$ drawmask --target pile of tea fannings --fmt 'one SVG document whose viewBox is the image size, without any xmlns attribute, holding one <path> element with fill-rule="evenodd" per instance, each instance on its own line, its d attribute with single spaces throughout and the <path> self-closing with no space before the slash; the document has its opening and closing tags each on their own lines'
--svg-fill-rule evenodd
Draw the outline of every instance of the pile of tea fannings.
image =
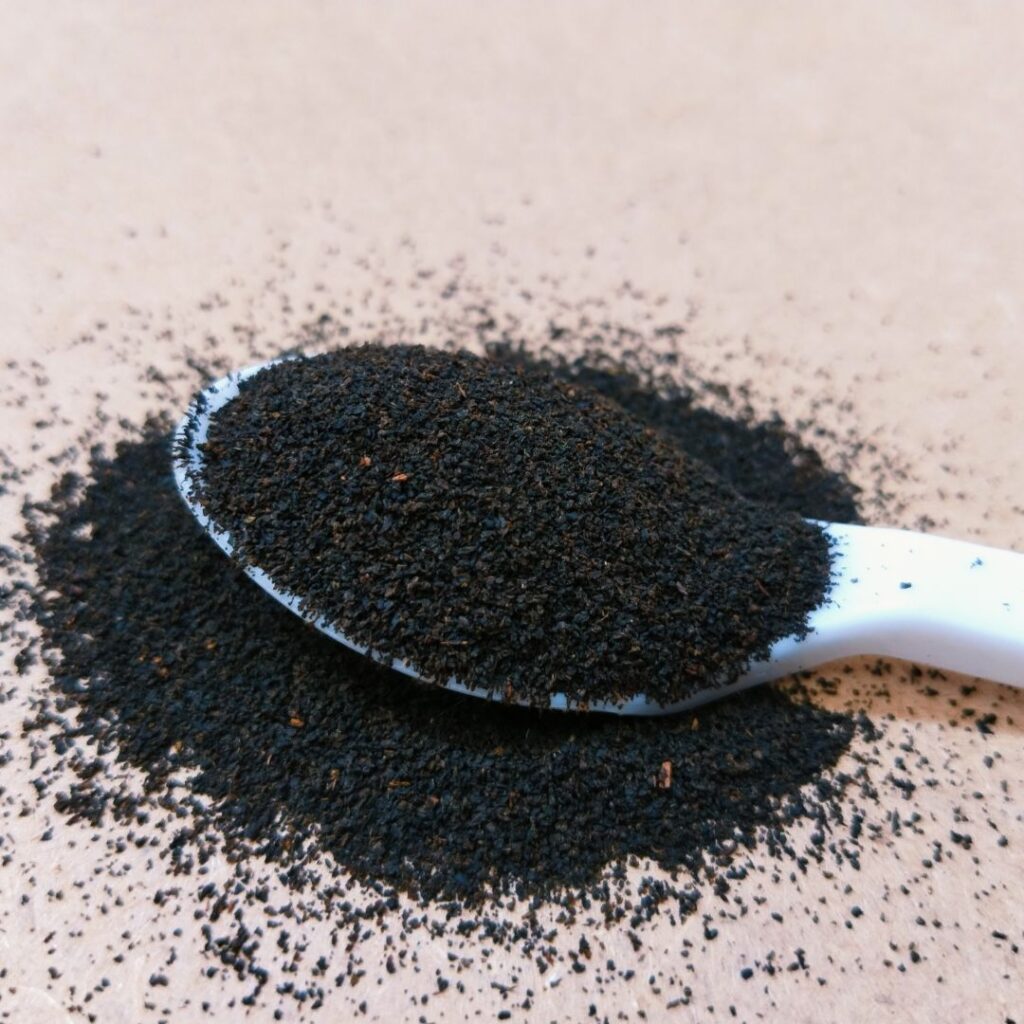
<svg viewBox="0 0 1024 1024">
<path fill-rule="evenodd" d="M 499 699 L 546 708 L 552 696 L 564 695 L 574 704 L 622 703 L 638 693 L 667 706 L 705 688 L 733 682 L 752 659 L 766 656 L 774 640 L 804 631 L 807 614 L 823 602 L 829 578 L 828 547 L 822 528 L 771 504 L 746 500 L 703 463 L 588 385 L 466 353 L 393 345 L 344 348 L 317 357 L 279 362 L 242 382 L 240 395 L 213 415 L 193 489 L 240 559 L 264 570 L 280 590 L 300 596 L 305 609 L 390 664 L 395 657 L 414 667 L 419 678 L 458 682 Z"/>
<path fill-rule="evenodd" d="M 292 346 L 324 353 L 258 377 L 210 432 L 205 496 L 229 524 L 240 550 L 358 638 L 385 641 L 436 679 L 447 673 L 529 695 L 559 689 L 584 700 L 621 697 L 640 687 L 667 700 L 731 672 L 801 623 L 828 587 L 825 539 L 800 518 L 851 522 L 884 493 L 870 477 L 863 492 L 846 476 L 836 435 L 827 458 L 778 418 L 758 419 L 713 384 L 685 377 L 686 333 L 660 332 L 657 357 L 645 358 L 642 338 L 588 325 L 585 346 L 572 348 L 562 328 L 541 339 L 499 337 L 473 307 L 477 355 L 457 355 L 458 345 L 353 347 L 352 331 L 326 316 L 278 346 L 201 357 L 184 346 L 177 374 L 147 369 L 154 414 L 143 424 L 116 423 L 102 397 L 76 469 L 9 467 L 9 488 L 45 473 L 54 479 L 47 499 L 25 502 L 23 535 L 4 552 L 7 605 L 18 612 L 3 628 L 22 672 L 41 656 L 49 683 L 30 697 L 22 733 L 32 743 L 35 798 L 88 846 L 104 849 L 106 872 L 144 889 L 161 938 L 159 963 L 130 928 L 104 940 L 92 989 L 51 972 L 54 997 L 90 1019 L 125 965 L 146 956 L 153 1019 L 197 1020 L 217 992 L 285 1019 L 387 1014 L 387 1006 L 413 1004 L 423 1020 L 482 1016 L 529 1020 L 551 990 L 570 985 L 598 1020 L 605 992 L 640 983 L 665 1008 L 692 1005 L 704 956 L 769 898 L 746 890 L 762 854 L 775 864 L 759 890 L 797 892 L 806 873 L 859 867 L 866 840 L 922 829 L 916 820 L 874 811 L 880 787 L 910 796 L 924 767 L 861 712 L 825 709 L 814 694 L 835 692 L 836 680 L 807 676 L 663 720 L 568 714 L 495 704 L 412 682 L 334 644 L 263 593 L 203 533 L 180 498 L 171 473 L 171 429 L 189 397 L 213 375 Z M 795 972 L 822 986 L 839 968 L 818 949 L 751 950 L 736 983 Z M 695 916 L 702 940 L 644 960 L 647 929 Z M 90 920 L 116 914 L 101 868 L 81 884 Z M 201 976 L 178 980 L 176 964 L 198 945 L 206 964 Z M 7 803 L 4 814 L 33 813 L 29 804 Z M 893 467 L 873 452 L 878 481 Z"/>
</svg>

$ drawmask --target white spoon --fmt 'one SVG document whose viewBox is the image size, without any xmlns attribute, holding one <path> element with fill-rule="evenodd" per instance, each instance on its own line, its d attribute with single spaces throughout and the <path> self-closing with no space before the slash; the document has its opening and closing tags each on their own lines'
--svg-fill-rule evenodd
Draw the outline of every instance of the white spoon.
<svg viewBox="0 0 1024 1024">
<path fill-rule="evenodd" d="M 1024 688 L 1024 554 L 902 530 L 821 523 L 833 541 L 833 581 L 825 602 L 810 614 L 806 638 L 785 637 L 774 644 L 767 659 L 751 664 L 745 674 L 729 684 L 710 686 L 666 707 L 650 701 L 640 693 L 621 705 L 599 702 L 588 703 L 586 710 L 629 715 L 661 715 L 688 709 L 762 683 L 836 659 L 868 654 L 900 658 Z M 210 417 L 239 394 L 239 383 L 273 364 L 276 360 L 232 374 L 213 383 L 197 397 L 175 434 L 174 472 L 177 486 L 190 510 L 209 535 L 229 556 L 234 557 L 230 538 L 210 518 L 194 493 L 192 481 L 203 478 L 203 460 L 200 448 L 207 438 Z M 283 591 L 258 567 L 243 565 L 246 574 L 286 607 L 338 642 L 414 679 L 421 678 L 410 665 L 354 642 L 323 619 L 302 609 L 300 596 Z M 497 694 L 450 680 L 444 686 L 452 691 L 500 701 Z M 575 707 L 562 693 L 551 696 L 550 708 L 563 711 Z"/>
</svg>

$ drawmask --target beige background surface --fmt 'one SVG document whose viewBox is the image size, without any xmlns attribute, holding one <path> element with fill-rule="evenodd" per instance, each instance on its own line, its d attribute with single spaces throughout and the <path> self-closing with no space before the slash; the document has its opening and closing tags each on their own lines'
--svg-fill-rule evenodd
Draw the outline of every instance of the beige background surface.
<svg viewBox="0 0 1024 1024">
<path fill-rule="evenodd" d="M 111 408 L 138 415 L 134 366 L 166 362 L 168 346 L 212 332 L 229 340 L 234 323 L 285 333 L 309 311 L 374 295 L 366 320 L 416 312 L 417 294 L 400 286 L 418 266 L 459 267 L 491 296 L 529 323 L 522 287 L 573 300 L 600 295 L 624 319 L 649 306 L 621 288 L 624 280 L 658 301 L 666 319 L 690 319 L 694 359 L 737 380 L 756 379 L 758 403 L 805 416 L 819 391 L 851 401 L 856 429 L 913 466 L 913 479 L 896 482 L 904 525 L 928 514 L 947 532 L 1024 550 L 1024 61 L 1024 7 L 1010 3 L 813 4 L 441 3 L 5 4 L 0 45 L 0 356 L 40 362 L 52 384 L 20 408 L 5 409 L 4 445 L 22 459 L 35 439 L 43 456 L 75 435 L 100 389 L 112 394 Z M 867 845 L 861 872 L 811 873 L 795 888 L 783 923 L 760 911 L 723 925 L 721 939 L 704 950 L 699 917 L 647 931 L 634 982 L 609 984 L 600 998 L 571 977 L 556 989 L 525 976 L 538 993 L 532 1019 L 583 1020 L 592 1001 L 611 1019 L 695 1020 L 736 1020 L 1024 1021 L 1021 959 L 992 930 L 1024 940 L 1020 879 L 1024 874 L 1024 699 L 1013 691 L 981 683 L 971 705 L 1000 715 L 995 736 L 986 738 L 948 709 L 962 680 L 943 683 L 938 705 L 919 696 L 896 672 L 887 696 L 866 696 L 870 676 L 845 675 L 836 704 L 852 701 L 889 721 L 890 738 L 910 737 L 941 781 L 914 796 L 934 836 L 973 815 L 975 843 L 921 876 L 929 835 Z M 77 981 L 79 996 L 108 974 L 113 985 L 86 1007 L 104 1021 L 155 1020 L 188 997 L 209 999 L 220 1020 L 242 1015 L 238 988 L 198 979 L 206 960 L 185 941 L 152 1010 L 146 979 L 166 958 L 169 928 L 190 909 L 153 906 L 154 871 L 109 882 L 125 905 L 100 918 L 73 888 L 103 860 L 102 846 L 41 810 L 3 819 L 4 849 L 15 861 L 0 873 L 0 1011 L 15 1021 L 82 1020 L 66 990 Z M 370 999 L 373 1019 L 491 1017 L 499 1007 L 487 973 L 466 978 L 474 998 L 412 1005 L 430 970 Z M 33 679 L 0 709 L 0 723 L 19 757 L 0 774 L 10 808 L 30 790 L 18 733 Z M 645 979 L 668 964 L 678 973 L 683 940 L 694 941 L 692 1004 L 671 1010 Z M 802 945 L 829 983 L 795 972 L 741 983 L 740 966 Z M 71 341 L 101 322 L 124 343 L 123 366 Z M 137 938 L 135 957 L 114 974 L 103 949 L 125 927 Z M 33 437 L 41 403 L 58 403 L 65 436 Z M 347 1020 L 355 1001 L 340 993 L 319 1019 Z M 608 955 L 629 958 L 624 938 L 607 935 Z M 3 503 L 5 537 L 17 529 L 16 507 Z M 749 901 L 766 882 L 756 871 L 743 888 Z M 853 930 L 844 926 L 853 901 L 866 911 Z M 926 959 L 902 972 L 911 941 Z M 59 984 L 47 977 L 53 955 L 64 961 Z M 50 844 L 38 842 L 51 817 L 58 830 Z M 270 1005 L 246 1016 L 270 1019 Z M 994 772 L 981 758 L 999 752 Z"/>
</svg>

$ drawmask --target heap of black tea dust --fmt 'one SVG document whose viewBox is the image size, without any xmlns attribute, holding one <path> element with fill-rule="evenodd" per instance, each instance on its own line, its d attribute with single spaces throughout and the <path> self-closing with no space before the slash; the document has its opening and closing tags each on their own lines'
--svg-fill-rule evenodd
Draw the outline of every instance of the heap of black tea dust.
<svg viewBox="0 0 1024 1024">
<path fill-rule="evenodd" d="M 75 765 L 82 778 L 62 784 L 56 807 L 73 818 L 100 823 L 108 813 L 132 821 L 143 806 L 105 783 L 95 751 L 106 751 L 146 772 L 146 790 L 198 814 L 194 837 L 215 828 L 242 869 L 252 853 L 289 866 L 289 877 L 300 889 L 317 870 L 316 851 L 328 851 L 344 871 L 377 886 L 474 907 L 505 891 L 556 899 L 560 893 L 590 893 L 612 922 L 627 914 L 628 893 L 607 890 L 602 874 L 636 855 L 691 876 L 704 869 L 706 852 L 754 843 L 763 828 L 782 844 L 784 827 L 798 817 L 827 820 L 825 801 L 842 788 L 825 777 L 856 731 L 851 718 L 764 688 L 689 715 L 649 718 L 570 714 L 509 707 L 411 683 L 311 629 L 254 585 L 204 534 L 175 491 L 167 432 L 154 424 L 142 436 L 93 457 L 88 480 L 65 477 L 29 528 L 40 574 L 36 612 L 48 650 L 60 654 L 53 687 L 76 711 L 75 734 L 90 740 Z M 190 872 L 194 849 L 182 834 L 166 839 L 173 869 Z M 187 789 L 170 782 L 181 770 L 190 770 Z M 671 785 L 658 784 L 666 762 L 672 766 Z M 343 928 L 353 921 L 339 908 Z"/>
<path fill-rule="evenodd" d="M 323 618 L 356 642 L 407 662 L 425 679 L 458 681 L 507 700 L 546 706 L 554 693 L 576 702 L 620 702 L 639 693 L 666 705 L 715 683 L 731 682 L 780 637 L 804 631 L 807 615 L 823 601 L 829 582 L 829 547 L 823 531 L 794 514 L 742 498 L 713 472 L 617 404 L 579 383 L 556 379 L 542 370 L 422 347 L 365 345 L 278 363 L 241 383 L 239 395 L 212 416 L 196 493 L 213 520 L 229 533 L 239 558 L 264 570 L 280 589 L 299 595 L 307 613 Z"/>
<path fill-rule="evenodd" d="M 40 751 L 51 743 L 60 760 L 33 782 L 38 799 L 101 838 L 152 846 L 158 883 L 161 920 L 169 923 L 177 890 L 211 961 L 257 984 L 244 1002 L 294 998 L 307 1007 L 321 1005 L 334 977 L 335 998 L 375 1002 L 376 983 L 433 989 L 433 977 L 419 973 L 414 947 L 426 931 L 460 963 L 559 970 L 580 967 L 577 927 L 628 929 L 635 950 L 653 916 L 745 912 L 728 888 L 743 875 L 747 848 L 756 845 L 797 865 L 859 855 L 842 836 L 862 778 L 836 769 L 858 727 L 858 719 L 805 701 L 793 686 L 765 688 L 668 720 L 561 714 L 500 706 L 409 683 L 311 630 L 250 582 L 208 539 L 179 498 L 171 470 L 169 419 L 159 418 L 113 450 L 92 443 L 110 431 L 83 437 L 92 454 L 83 478 L 68 474 L 54 486 L 50 500 L 24 507 L 32 563 L 11 563 L 52 675 L 25 730 Z M 834 522 L 859 516 L 851 481 L 783 431 L 699 409 L 682 390 L 671 394 L 605 359 L 592 384 L 625 403 L 684 452 L 705 433 L 723 440 L 697 449 L 742 494 Z M 378 959 L 364 939 L 384 931 L 394 953 Z M 145 792 L 124 788 L 123 765 L 142 770 Z M 571 381 L 587 367 L 567 363 L 555 368 Z M 123 938 L 114 961 L 134 954 L 134 940 Z M 156 812 L 169 811 L 178 823 L 164 832 Z M 214 862 L 230 866 L 227 880 L 208 873 Z M 810 842 L 800 840 L 799 821 L 814 823 Z M 176 393 L 159 399 L 175 409 L 186 396 Z M 648 878 L 645 861 L 664 869 Z"/>
</svg>

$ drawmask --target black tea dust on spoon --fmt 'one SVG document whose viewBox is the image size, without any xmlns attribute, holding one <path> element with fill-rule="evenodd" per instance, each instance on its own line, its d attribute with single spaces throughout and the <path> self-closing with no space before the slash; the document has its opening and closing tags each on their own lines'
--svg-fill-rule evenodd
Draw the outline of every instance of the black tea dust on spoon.
<svg viewBox="0 0 1024 1024">
<path fill-rule="evenodd" d="M 557 693 L 574 703 L 621 702 L 641 693 L 661 704 L 675 703 L 714 682 L 727 685 L 783 636 L 802 633 L 808 613 L 822 602 L 829 582 L 829 546 L 821 530 L 792 513 L 742 499 L 728 484 L 634 416 L 589 388 L 530 368 L 419 347 L 364 346 L 278 363 L 241 383 L 239 395 L 212 416 L 194 496 L 231 540 L 237 558 L 264 571 L 278 589 L 300 596 L 305 613 L 321 617 L 351 640 L 411 665 L 423 678 L 460 683 L 503 699 L 546 706 Z"/>
</svg>

